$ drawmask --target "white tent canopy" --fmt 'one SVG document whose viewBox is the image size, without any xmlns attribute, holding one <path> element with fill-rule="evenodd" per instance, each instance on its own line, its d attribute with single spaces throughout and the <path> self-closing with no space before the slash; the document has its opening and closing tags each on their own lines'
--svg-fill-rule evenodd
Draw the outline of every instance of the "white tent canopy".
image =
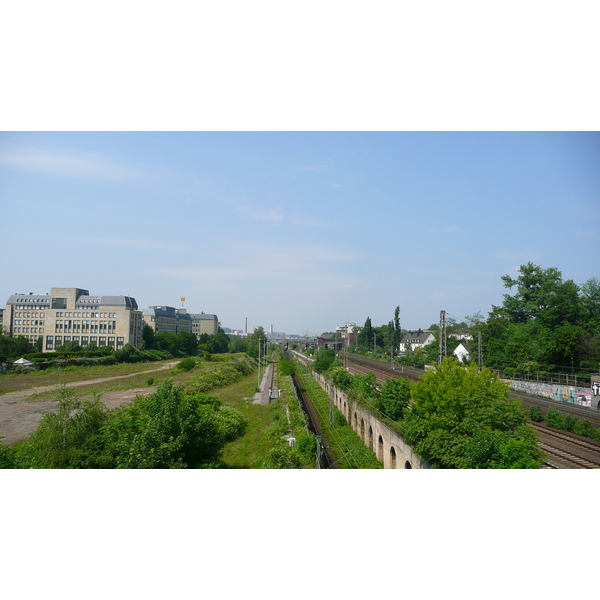
<svg viewBox="0 0 600 600">
<path fill-rule="evenodd" d="M 13 364 L 27 366 L 32 366 L 33 363 L 29 361 L 24 358 L 21 358 L 13 362 Z"/>
</svg>

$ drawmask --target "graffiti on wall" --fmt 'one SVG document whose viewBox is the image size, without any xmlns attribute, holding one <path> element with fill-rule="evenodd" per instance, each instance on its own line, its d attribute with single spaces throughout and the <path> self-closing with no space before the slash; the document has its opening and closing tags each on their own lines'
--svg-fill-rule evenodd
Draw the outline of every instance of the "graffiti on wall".
<svg viewBox="0 0 600 600">
<path fill-rule="evenodd" d="M 592 407 L 592 398 L 593 392 L 592 388 L 584 388 L 562 385 L 557 385 L 527 381 L 505 380 L 514 389 L 525 393 L 537 395 L 549 398 L 557 401 L 566 402 L 588 407 Z"/>
</svg>

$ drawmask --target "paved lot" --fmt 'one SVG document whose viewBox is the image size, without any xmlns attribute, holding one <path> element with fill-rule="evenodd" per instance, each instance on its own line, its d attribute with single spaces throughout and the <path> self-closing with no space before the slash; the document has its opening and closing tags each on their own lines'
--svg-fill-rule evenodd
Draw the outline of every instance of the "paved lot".
<svg viewBox="0 0 600 600">
<path fill-rule="evenodd" d="M 0 442 L 8 445 L 12 445 L 24 439 L 34 431 L 44 414 L 57 409 L 57 402 L 44 400 L 40 401 L 27 401 L 27 397 L 35 394 L 54 389 L 57 386 L 47 386 L 0 395 Z M 156 391 L 156 386 L 104 393 L 101 398 L 102 402 L 110 408 L 121 406 L 131 401 L 137 395 L 145 395 Z M 66 388 L 84 388 L 84 386 L 137 376 L 140 372 L 129 375 L 67 383 Z M 158 368 L 148 370 L 140 373 L 151 373 L 172 368 L 180 361 L 174 361 L 162 365 Z"/>
</svg>

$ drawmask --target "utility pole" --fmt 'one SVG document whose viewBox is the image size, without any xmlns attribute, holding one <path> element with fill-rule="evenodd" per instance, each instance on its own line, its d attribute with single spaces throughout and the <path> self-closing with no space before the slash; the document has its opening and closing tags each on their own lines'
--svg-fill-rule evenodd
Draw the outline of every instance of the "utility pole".
<svg viewBox="0 0 600 600">
<path fill-rule="evenodd" d="M 482 369 L 482 334 L 480 330 L 478 333 L 478 373 L 480 373 Z"/>
<path fill-rule="evenodd" d="M 321 464 L 322 448 L 321 449 L 322 436 L 318 435 L 316 437 L 317 446 L 316 451 L 317 468 L 319 469 L 321 468 Z"/>
<path fill-rule="evenodd" d="M 330 425 L 333 425 L 334 412 L 333 409 L 334 405 L 333 400 L 333 396 L 334 392 L 333 391 L 332 386 L 328 386 L 328 388 L 330 399 L 330 411 L 329 415 Z"/>
<path fill-rule="evenodd" d="M 376 334 L 374 331 L 374 348 L 373 352 L 375 356 L 376 348 Z"/>
<path fill-rule="evenodd" d="M 258 348 L 258 381 L 257 386 L 260 391 L 260 383 L 261 375 L 260 377 L 261 371 L 261 342 L 259 339 Z"/>
<path fill-rule="evenodd" d="M 441 365 L 444 357 L 446 356 L 446 311 L 442 310 L 440 312 L 439 337 L 439 352 L 438 363 Z"/>
</svg>

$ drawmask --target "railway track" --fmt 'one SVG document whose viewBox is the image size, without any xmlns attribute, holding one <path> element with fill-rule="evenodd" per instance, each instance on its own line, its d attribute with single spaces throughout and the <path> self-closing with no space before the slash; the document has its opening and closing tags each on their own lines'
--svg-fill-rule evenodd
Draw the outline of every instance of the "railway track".
<svg viewBox="0 0 600 600">
<path fill-rule="evenodd" d="M 531 426 L 538 432 L 540 448 L 546 453 L 547 458 L 546 467 L 560 469 L 595 469 L 600 468 L 600 443 L 578 435 L 563 431 L 556 430 L 540 424 L 531 422 Z M 348 368 L 353 373 L 367 374 L 372 371 L 376 377 L 378 384 L 382 385 L 388 377 L 407 377 L 415 382 L 424 372 L 417 369 L 397 366 L 393 369 L 390 365 L 376 360 L 356 355 L 348 355 Z M 600 427 L 600 414 L 593 409 L 559 402 L 518 392 L 511 392 L 512 396 L 520 399 L 525 409 L 535 406 L 540 406 L 543 414 L 551 407 L 576 415 L 577 417 L 589 419 L 595 427 Z"/>
<path fill-rule="evenodd" d="M 566 469 L 600 469 L 600 443 L 574 434 L 553 429 L 537 423 L 529 424 L 538 432 L 540 448 L 547 454 L 546 464 L 551 468 Z"/>
<path fill-rule="evenodd" d="M 318 415 L 312 404 L 311 400 L 298 377 L 294 373 L 293 380 L 297 394 L 303 408 L 309 419 L 309 429 L 314 433 L 322 437 L 324 450 L 321 456 L 323 465 L 322 468 L 330 469 L 336 467 L 330 449 L 331 445 L 327 436 L 323 432 Z"/>
</svg>

